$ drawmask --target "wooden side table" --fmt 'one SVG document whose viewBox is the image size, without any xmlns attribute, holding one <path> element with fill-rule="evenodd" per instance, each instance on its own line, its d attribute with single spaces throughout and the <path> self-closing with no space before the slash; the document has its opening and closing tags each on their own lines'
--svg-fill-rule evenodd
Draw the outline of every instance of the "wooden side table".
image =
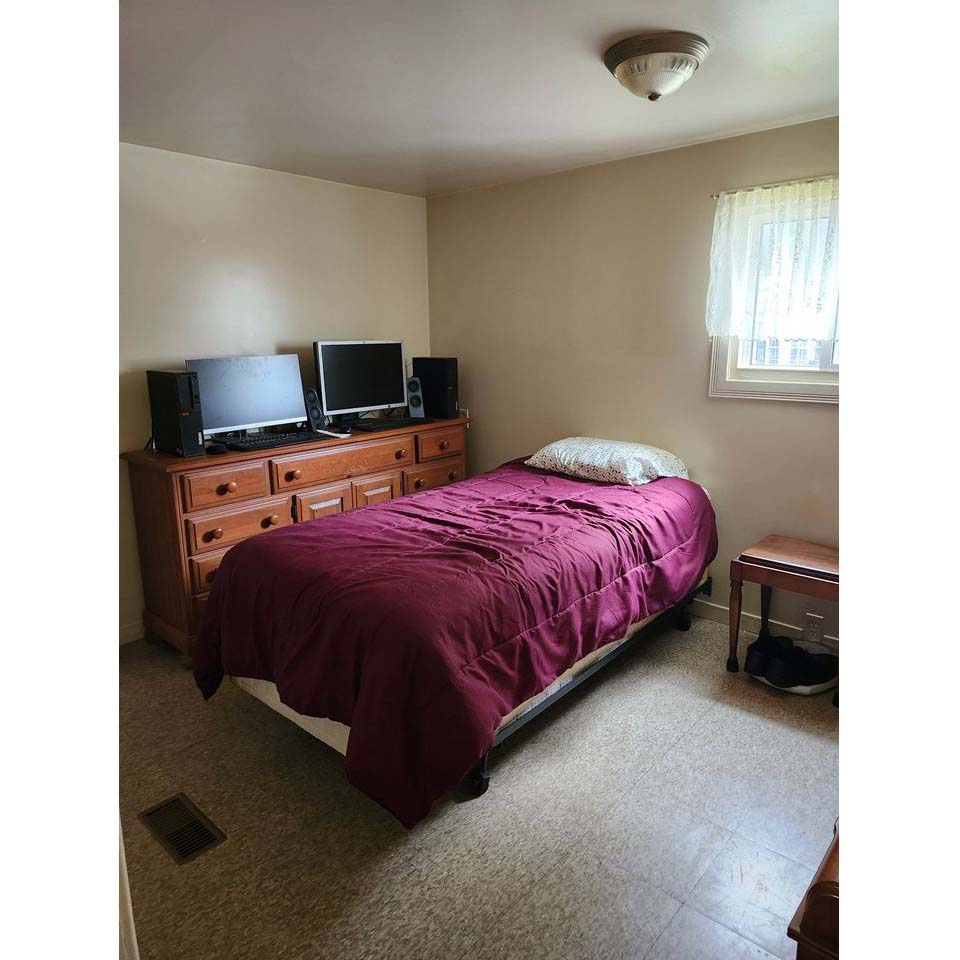
<svg viewBox="0 0 960 960">
<path fill-rule="evenodd" d="M 768 620 L 773 587 L 836 602 L 839 596 L 839 557 L 837 548 L 776 535 L 769 535 L 742 553 L 730 565 L 731 588 L 729 606 L 729 654 L 726 665 L 728 671 L 737 672 L 739 668 L 737 653 L 743 581 L 761 584 L 761 637 L 769 634 Z"/>
</svg>

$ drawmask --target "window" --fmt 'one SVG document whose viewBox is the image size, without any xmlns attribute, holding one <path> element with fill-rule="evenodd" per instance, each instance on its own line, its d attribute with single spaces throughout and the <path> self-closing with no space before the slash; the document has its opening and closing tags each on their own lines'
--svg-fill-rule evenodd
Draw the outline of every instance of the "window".
<svg viewBox="0 0 960 960">
<path fill-rule="evenodd" d="M 712 338 L 710 396 L 837 402 L 839 389 L 838 178 L 830 177 L 719 194 L 711 253 L 711 271 L 706 314 L 707 329 Z"/>
</svg>

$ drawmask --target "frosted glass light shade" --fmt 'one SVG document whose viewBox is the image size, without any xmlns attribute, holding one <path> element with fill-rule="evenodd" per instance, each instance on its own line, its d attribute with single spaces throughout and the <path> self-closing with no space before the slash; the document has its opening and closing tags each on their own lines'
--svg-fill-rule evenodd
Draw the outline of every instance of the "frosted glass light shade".
<svg viewBox="0 0 960 960">
<path fill-rule="evenodd" d="M 675 92 L 693 75 L 709 52 L 708 42 L 697 35 L 674 31 L 635 36 L 619 42 L 605 52 L 604 61 L 609 70 L 626 89 L 638 96 L 654 101 Z"/>
<path fill-rule="evenodd" d="M 656 100 L 675 92 L 691 77 L 698 67 L 696 58 L 682 54 L 666 53 L 656 53 L 629 59 L 618 65 L 614 72 L 616 79 L 628 90 L 638 96 L 652 100 Z"/>
</svg>

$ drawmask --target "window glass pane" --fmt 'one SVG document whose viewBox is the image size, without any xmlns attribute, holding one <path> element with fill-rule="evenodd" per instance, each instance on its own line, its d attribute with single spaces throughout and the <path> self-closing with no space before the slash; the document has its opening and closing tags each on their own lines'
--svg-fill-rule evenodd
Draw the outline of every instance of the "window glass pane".
<svg viewBox="0 0 960 960">
<path fill-rule="evenodd" d="M 821 358 L 825 356 L 827 365 L 839 365 L 839 351 L 836 341 L 825 341 L 810 339 L 782 339 L 773 337 L 766 339 L 756 339 L 741 342 L 737 366 L 743 367 L 816 369 L 822 366 Z"/>
</svg>

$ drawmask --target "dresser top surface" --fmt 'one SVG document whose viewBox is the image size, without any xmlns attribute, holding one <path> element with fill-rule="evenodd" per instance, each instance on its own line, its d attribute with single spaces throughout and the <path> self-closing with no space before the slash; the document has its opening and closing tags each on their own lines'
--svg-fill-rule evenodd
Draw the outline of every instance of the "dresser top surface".
<svg viewBox="0 0 960 960">
<path fill-rule="evenodd" d="M 180 457 L 149 450 L 135 450 L 123 452 L 120 456 L 132 465 L 165 472 L 175 473 L 240 463 L 320 450 L 324 450 L 404 437 L 411 437 L 416 434 L 466 426 L 470 422 L 470 418 L 463 417 L 449 420 L 434 420 L 430 423 L 374 432 L 357 432 L 346 438 L 327 438 L 269 448 L 257 451 L 229 451 L 219 454 L 209 454 L 197 457 Z"/>
</svg>

